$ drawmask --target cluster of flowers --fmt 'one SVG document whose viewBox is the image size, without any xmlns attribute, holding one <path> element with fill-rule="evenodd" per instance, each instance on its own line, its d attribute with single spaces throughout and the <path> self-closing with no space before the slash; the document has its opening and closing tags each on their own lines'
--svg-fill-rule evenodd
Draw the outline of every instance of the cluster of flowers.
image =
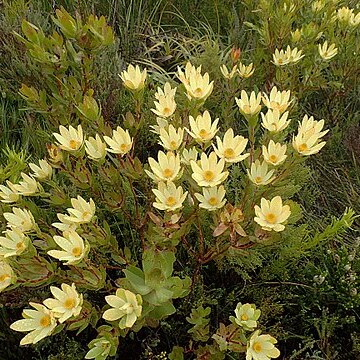
<svg viewBox="0 0 360 360">
<path fill-rule="evenodd" d="M 339 9 L 338 9 L 335 15 L 335 17 L 338 21 L 341 24 L 350 26 L 355 27 L 359 25 L 360 23 L 360 11 L 356 14 L 354 13 L 354 9 L 351 9 L 347 7 L 343 7 Z"/>
</svg>

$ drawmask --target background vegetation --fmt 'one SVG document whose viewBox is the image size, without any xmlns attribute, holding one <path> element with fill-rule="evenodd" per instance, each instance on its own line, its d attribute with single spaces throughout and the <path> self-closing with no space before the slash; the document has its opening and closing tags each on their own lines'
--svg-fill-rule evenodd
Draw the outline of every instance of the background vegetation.
<svg viewBox="0 0 360 360">
<path fill-rule="evenodd" d="M 310 222 L 319 234 L 328 231 L 328 236 L 316 239 L 316 247 L 292 256 L 281 257 L 237 267 L 225 263 L 223 272 L 215 278 L 204 277 L 192 296 L 211 308 L 217 319 L 226 318 L 238 301 L 256 303 L 265 315 L 262 322 L 280 342 L 283 359 L 360 359 L 360 299 L 359 294 L 360 258 L 359 221 L 355 220 L 351 231 L 346 231 L 351 214 L 346 210 L 350 208 L 360 215 L 360 89 L 358 83 L 360 72 L 359 62 L 351 54 L 359 53 L 359 44 L 344 35 L 336 40 L 340 55 L 306 89 L 302 88 L 303 79 L 297 79 L 295 93 L 303 92 L 297 105 L 299 113 L 308 113 L 318 119 L 324 118 L 330 131 L 326 146 L 321 153 L 310 159 L 306 185 L 298 193 L 298 200 L 306 210 L 304 221 Z M 113 0 L 83 0 L 45 1 L 5 0 L 0 5 L 0 154 L 0 182 L 4 181 L 25 167 L 25 159 L 41 157 L 44 153 L 47 134 L 54 130 L 39 113 L 26 111 L 26 104 L 18 92 L 22 83 L 42 85 L 43 74 L 29 57 L 23 44 L 13 35 L 14 31 L 21 33 L 21 21 L 25 18 L 50 33 L 53 26 L 51 16 L 56 8 L 63 6 L 69 13 L 85 17 L 92 13 L 105 16 L 116 33 L 116 43 L 98 57 L 93 86 L 101 105 L 105 121 L 117 125 L 129 106 L 126 98 L 119 98 L 120 81 L 117 75 L 129 62 L 138 63 L 160 73 L 175 72 L 178 65 L 189 59 L 195 64 L 202 65 L 214 81 L 221 77 L 219 66 L 226 61 L 226 55 L 232 47 L 241 49 L 241 59 L 246 63 L 254 62 L 256 68 L 260 68 L 263 61 L 270 58 L 273 50 L 293 43 L 289 33 L 280 36 L 282 23 L 281 10 L 285 4 L 290 5 L 290 1 L 251 1 L 209 0 L 205 1 Z M 22 357 L 51 360 L 82 359 L 87 350 L 87 343 L 94 337 L 93 330 L 88 329 L 79 336 L 61 333 L 44 341 L 30 349 L 18 347 L 18 336 L 8 328 L 29 299 L 43 298 L 42 294 L 35 291 L 26 293 L 19 291 L 0 294 L 0 359 L 18 359 Z M 160 359 L 164 351 L 170 353 L 173 345 L 182 344 L 183 322 L 193 304 L 188 304 L 176 315 L 163 322 L 161 328 L 142 332 L 127 343 L 118 358 L 137 359 Z M 320 20 L 311 18 L 311 0 L 293 1 L 299 9 L 294 24 L 299 27 Z M 270 71 L 257 72 L 247 85 L 261 84 L 265 90 L 275 83 L 286 85 L 287 79 L 279 79 Z M 357 1 L 326 1 L 327 6 L 348 6 L 356 9 Z M 273 37 L 264 42 L 264 31 L 271 28 Z M 216 97 L 208 106 L 217 111 Z M 309 48 L 309 44 L 300 41 L 296 46 Z M 144 142 L 154 143 L 154 139 L 144 137 Z M 332 37 L 331 30 L 323 28 L 327 35 Z M 345 213 L 338 222 L 333 219 Z"/>
</svg>

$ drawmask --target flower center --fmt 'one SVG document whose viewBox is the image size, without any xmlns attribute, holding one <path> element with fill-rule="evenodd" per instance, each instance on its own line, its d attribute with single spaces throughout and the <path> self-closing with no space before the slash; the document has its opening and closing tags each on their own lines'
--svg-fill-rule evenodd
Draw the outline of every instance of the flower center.
<svg viewBox="0 0 360 360">
<path fill-rule="evenodd" d="M 123 153 L 127 151 L 128 147 L 128 145 L 126 144 L 121 144 L 120 147 L 121 152 L 123 152 Z"/>
<path fill-rule="evenodd" d="M 282 64 L 283 63 L 283 59 L 279 58 L 278 61 L 279 64 Z"/>
<path fill-rule="evenodd" d="M 91 219 L 91 213 L 87 211 L 84 211 L 82 215 L 82 218 L 85 220 L 89 219 L 90 217 Z"/>
<path fill-rule="evenodd" d="M 231 148 L 227 148 L 224 152 L 225 157 L 228 158 L 233 158 L 235 157 L 235 153 L 233 149 Z"/>
<path fill-rule="evenodd" d="M 254 181 L 255 179 L 255 183 L 259 184 L 262 183 L 263 179 L 262 177 L 258 176 L 256 177 L 255 177 Z"/>
<path fill-rule="evenodd" d="M 273 224 L 277 221 L 277 219 L 276 215 L 272 213 L 268 213 L 265 217 L 268 223 Z"/>
<path fill-rule="evenodd" d="M 215 206 L 218 205 L 219 202 L 217 198 L 215 197 L 211 197 L 208 201 L 208 202 L 211 206 Z"/>
<path fill-rule="evenodd" d="M 69 144 L 70 148 L 74 150 L 78 149 L 79 145 L 79 142 L 76 140 L 73 139 L 69 141 Z"/>
<path fill-rule="evenodd" d="M 170 142 L 170 146 L 172 150 L 176 150 L 178 146 L 177 145 L 176 140 L 175 142 L 174 140 Z"/>
<path fill-rule="evenodd" d="M 241 317 L 241 320 L 246 321 L 250 318 L 245 314 L 244 313 Z"/>
<path fill-rule="evenodd" d="M 40 320 L 40 325 L 43 327 L 48 327 L 51 323 L 51 317 L 48 315 L 43 316 Z"/>
<path fill-rule="evenodd" d="M 168 178 L 172 176 L 173 174 L 173 170 L 168 168 L 166 168 L 163 172 L 164 177 Z"/>
<path fill-rule="evenodd" d="M 251 109 L 250 105 L 244 105 L 243 108 L 243 112 L 247 114 L 250 114 L 251 113 Z"/>
<path fill-rule="evenodd" d="M 201 97 L 203 93 L 202 89 L 198 87 L 198 88 L 195 89 L 194 93 L 196 97 Z"/>
<path fill-rule="evenodd" d="M 204 129 L 201 129 L 199 133 L 199 136 L 203 139 L 207 137 L 208 136 L 208 132 Z"/>
<path fill-rule="evenodd" d="M 71 309 L 74 308 L 76 303 L 74 298 L 67 298 L 64 303 L 64 307 L 67 309 Z"/>
<path fill-rule="evenodd" d="M 304 143 L 300 145 L 298 149 L 299 149 L 300 153 L 301 152 L 308 150 L 308 147 L 306 143 Z"/>
<path fill-rule="evenodd" d="M 163 110 L 163 114 L 166 116 L 167 116 L 171 115 L 172 111 L 169 107 L 165 107 Z"/>
<path fill-rule="evenodd" d="M 3 274 L 1 275 L 0 276 L 0 282 L 3 282 L 7 279 L 11 277 L 9 274 Z"/>
<path fill-rule="evenodd" d="M 166 205 L 169 206 L 174 206 L 176 203 L 176 198 L 171 196 L 169 196 L 166 200 Z"/>
<path fill-rule="evenodd" d="M 16 245 L 16 249 L 20 250 L 25 248 L 25 246 L 24 242 L 18 242 Z"/>
<path fill-rule="evenodd" d="M 208 170 L 204 172 L 204 178 L 206 181 L 210 181 L 213 180 L 213 179 L 215 176 L 214 172 L 213 172 L 209 170 Z"/>
<path fill-rule="evenodd" d="M 82 251 L 80 247 L 76 247 L 72 249 L 72 254 L 77 257 L 81 255 Z"/>
<path fill-rule="evenodd" d="M 262 347 L 261 343 L 257 342 L 256 341 L 253 345 L 253 350 L 254 348 L 255 352 L 260 353 L 262 351 Z"/>
<path fill-rule="evenodd" d="M 269 160 L 273 163 L 277 162 L 278 159 L 276 155 L 272 154 L 274 155 L 270 155 Z"/>
</svg>

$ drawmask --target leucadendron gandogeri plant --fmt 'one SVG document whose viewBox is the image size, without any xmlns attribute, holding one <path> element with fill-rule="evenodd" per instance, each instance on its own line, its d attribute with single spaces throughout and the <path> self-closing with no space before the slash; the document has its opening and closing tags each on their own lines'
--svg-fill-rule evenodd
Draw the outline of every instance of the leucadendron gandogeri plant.
<svg viewBox="0 0 360 360">
<path fill-rule="evenodd" d="M 239 136 L 234 129 L 224 127 L 224 119 L 217 119 L 205 106 L 206 100 L 212 94 L 214 83 L 202 69 L 187 62 L 185 69 L 179 68 L 177 75 L 178 85 L 167 82 L 154 93 L 154 119 L 151 131 L 155 134 L 162 149 L 142 163 L 136 155 L 144 150 L 137 137 L 144 120 L 144 91 L 149 81 L 146 70 L 131 65 L 119 75 L 124 85 L 133 95 L 135 107 L 134 114 L 126 114 L 123 126 L 111 127 L 102 120 L 100 108 L 93 96 L 86 104 L 86 120 L 83 109 L 68 119 L 72 124 L 60 125 L 53 134 L 53 143 L 47 146 L 48 158 L 29 164 L 29 170 L 19 174 L 19 180 L 3 184 L 0 189 L 4 222 L 3 235 L 0 239 L 0 291 L 10 291 L 17 287 L 50 287 L 51 297 L 39 302 L 30 302 L 31 309 L 24 309 L 23 318 L 10 325 L 16 331 L 27 332 L 20 344 L 36 343 L 45 337 L 65 329 L 81 331 L 90 325 L 98 329 L 98 337 L 91 342 L 86 358 L 104 359 L 116 353 L 121 338 L 125 338 L 130 331 L 139 331 L 144 327 L 155 327 L 165 318 L 176 312 L 173 300 L 187 296 L 196 283 L 204 265 L 212 261 L 269 244 L 280 246 L 289 236 L 299 216 L 299 206 L 288 198 L 293 195 L 291 178 L 308 156 L 319 152 L 324 145 L 324 121 L 304 115 L 295 134 L 289 134 L 292 99 L 290 90 L 281 90 L 273 87 L 269 93 L 240 90 L 232 102 L 246 122 L 246 132 Z M 231 327 L 235 326 L 233 334 L 222 324 L 214 339 L 216 344 L 207 344 L 224 356 L 226 351 L 246 352 L 248 358 L 257 360 L 279 357 L 279 351 L 274 347 L 275 339 L 256 330 L 259 314 L 254 305 L 238 305 Z M 180 247 L 194 266 L 192 278 L 175 276 L 174 271 Z M 100 291 L 105 294 L 102 302 L 83 295 L 89 290 Z M 57 121 L 52 108 L 44 107 L 44 115 Z M 227 345 L 221 338 L 223 334 L 234 335 L 233 341 Z M 131 235 L 122 235 L 122 223 L 131 228 Z M 195 345 L 189 351 L 199 354 L 205 347 Z M 237 180 L 236 197 L 230 180 Z M 77 98 L 68 101 L 78 108 Z M 36 37 L 43 31 L 35 29 Z"/>
</svg>

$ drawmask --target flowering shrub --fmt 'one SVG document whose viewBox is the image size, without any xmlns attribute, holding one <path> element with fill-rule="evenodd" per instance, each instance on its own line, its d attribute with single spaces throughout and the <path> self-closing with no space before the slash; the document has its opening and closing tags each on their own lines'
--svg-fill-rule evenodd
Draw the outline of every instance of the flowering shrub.
<svg viewBox="0 0 360 360">
<path fill-rule="evenodd" d="M 257 69 L 252 65 L 243 65 L 234 51 L 231 71 L 223 64 L 221 85 L 233 89 L 223 97 L 224 106 L 236 110 L 238 122 L 216 116 L 207 105 L 217 84 L 203 68 L 187 62 L 185 67 L 179 66 L 175 77 L 158 86 L 155 93 L 148 89 L 154 85 L 155 72 L 131 65 L 118 76 L 133 109 L 123 117 L 121 125 L 105 120 L 91 85 L 93 57 L 114 41 L 114 35 L 103 17 L 90 16 L 85 23 L 62 10 L 57 10 L 53 20 L 60 30 L 49 36 L 29 22 L 23 21 L 24 38 L 17 34 L 32 56 L 47 72 L 46 83 L 41 90 L 24 84 L 20 91 L 29 108 L 41 113 L 55 129 L 47 147 L 48 155 L 19 174 L 19 181 L 1 184 L 0 193 L 4 221 L 3 235 L 0 239 L 0 290 L 9 292 L 18 287 L 49 287 L 53 298 L 43 298 L 41 303 L 30 302 L 31 309 L 24 309 L 23 318 L 11 324 L 11 329 L 27 333 L 19 344 L 35 344 L 44 338 L 65 330 L 81 332 L 89 326 L 96 328 L 98 336 L 90 342 L 86 359 L 103 359 L 121 352 L 122 339 L 147 327 L 159 327 L 162 321 L 175 313 L 182 299 L 192 296 L 202 271 L 210 262 L 221 268 L 221 262 L 263 251 L 268 247 L 278 249 L 291 243 L 296 232 L 306 244 L 308 234 L 300 230 L 301 207 L 292 199 L 300 185 L 297 174 L 304 170 L 307 158 L 319 152 L 326 144 L 324 138 L 328 131 L 324 121 L 294 111 L 297 99 L 290 89 L 274 85 L 267 91 L 239 88 L 239 81 L 251 78 Z M 194 307 L 187 321 L 194 326 L 188 331 L 192 337 L 187 350 L 201 359 L 224 359 L 226 352 L 246 353 L 246 360 L 277 359 L 280 355 L 276 339 L 259 329 L 260 310 L 253 304 L 242 304 L 240 298 L 228 324 L 220 323 L 210 332 L 210 308 Z M 301 62 L 306 55 L 300 49 L 289 47 L 275 50 L 272 63 L 283 81 L 286 66 Z M 319 48 L 320 57 L 326 62 L 337 55 L 337 48 L 324 42 Z M 345 15 L 341 8 L 339 22 L 346 20 L 356 27 L 358 15 Z M 171 359 L 183 359 L 185 350 L 176 346 L 170 355 Z M 179 272 L 180 261 L 191 263 L 191 271 Z M 153 140 L 149 148 L 142 142 L 144 131 Z M 102 300 L 87 295 L 96 290 Z"/>
</svg>

